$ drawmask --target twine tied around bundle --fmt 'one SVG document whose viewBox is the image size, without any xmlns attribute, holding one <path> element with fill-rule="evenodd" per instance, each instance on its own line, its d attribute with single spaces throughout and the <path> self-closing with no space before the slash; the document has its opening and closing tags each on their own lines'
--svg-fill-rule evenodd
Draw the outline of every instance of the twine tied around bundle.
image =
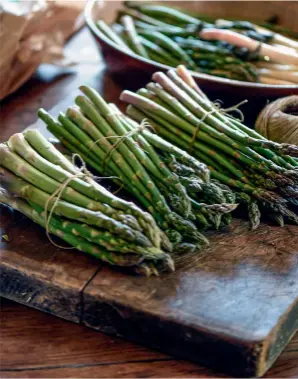
<svg viewBox="0 0 298 379">
<path fill-rule="evenodd" d="M 70 247 L 62 246 L 58 244 L 51 238 L 49 229 L 50 221 L 52 217 L 54 210 L 58 203 L 64 191 L 72 180 L 77 179 L 82 179 L 87 178 L 95 180 L 100 179 L 109 179 L 114 177 L 99 177 L 95 176 L 87 169 L 86 164 L 79 154 L 75 153 L 72 157 L 72 164 L 77 167 L 77 173 L 70 176 L 49 196 L 46 202 L 44 210 L 44 218 L 45 224 L 46 234 L 50 242 L 55 246 L 62 249 L 74 249 L 74 247 Z M 75 164 L 76 157 L 80 161 L 81 167 L 78 167 Z M 55 198 L 54 204 L 48 212 L 51 201 Z"/>
<path fill-rule="evenodd" d="M 238 121 L 243 122 L 244 120 L 244 116 L 242 112 L 239 108 L 243 104 L 247 103 L 247 100 L 244 100 L 233 106 L 226 108 L 221 108 L 221 102 L 217 99 L 216 101 L 212 103 L 214 107 L 215 108 L 211 110 L 204 114 L 197 125 L 192 136 L 192 137 L 188 151 L 189 154 L 191 154 L 193 149 L 193 147 L 200 129 L 201 125 L 208 116 L 218 112 L 232 119 L 236 119 L 235 117 L 227 113 L 235 111 L 240 115 L 240 119 L 238 119 Z M 226 123 L 228 122 L 228 118 L 225 122 Z"/>
<path fill-rule="evenodd" d="M 118 141 L 114 144 L 112 146 L 109 150 L 105 155 L 102 161 L 103 161 L 103 171 L 105 171 L 108 162 L 111 158 L 112 155 L 114 151 L 116 151 L 120 144 L 124 142 L 127 139 L 135 135 L 137 135 L 141 133 L 146 129 L 150 130 L 154 129 L 152 125 L 150 124 L 146 118 L 145 117 L 142 121 L 135 129 L 128 131 L 122 135 L 116 135 L 112 136 L 102 137 L 97 140 L 93 142 L 89 150 L 92 150 L 93 146 L 104 140 L 114 139 L 118 139 Z M 109 115 L 110 116 L 115 115 L 123 117 L 125 116 L 122 113 L 118 112 L 114 112 Z"/>
<path fill-rule="evenodd" d="M 255 127 L 258 132 L 268 139 L 280 143 L 286 143 L 298 146 L 298 95 L 293 95 L 279 99 L 269 104 L 262 110 L 257 119 Z"/>
</svg>

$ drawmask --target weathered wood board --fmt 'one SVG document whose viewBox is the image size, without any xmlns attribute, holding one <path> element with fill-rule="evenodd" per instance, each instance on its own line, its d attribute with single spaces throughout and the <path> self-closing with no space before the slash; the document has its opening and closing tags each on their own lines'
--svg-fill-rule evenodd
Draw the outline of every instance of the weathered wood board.
<svg viewBox="0 0 298 379">
<path fill-rule="evenodd" d="M 1 207 L 1 234 L 7 234 L 9 241 L 1 240 L 0 248 L 1 260 L 1 295 L 16 301 L 105 332 L 120 335 L 183 358 L 198 361 L 237 376 L 260 376 L 271 366 L 298 327 L 298 226 L 274 227 L 263 224 L 254 232 L 248 230 L 248 224 L 241 220 L 236 220 L 230 228 L 220 233 L 210 235 L 210 247 L 200 254 L 177 258 L 175 273 L 164 275 L 158 278 L 147 278 L 130 276 L 103 265 L 98 261 L 73 250 L 59 250 L 48 241 L 43 230 L 16 212 L 12 213 Z"/>
</svg>

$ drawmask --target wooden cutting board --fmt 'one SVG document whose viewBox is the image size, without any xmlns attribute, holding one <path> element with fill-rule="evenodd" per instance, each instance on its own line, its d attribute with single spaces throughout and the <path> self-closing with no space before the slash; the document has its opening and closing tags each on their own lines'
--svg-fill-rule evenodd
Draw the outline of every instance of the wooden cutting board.
<svg viewBox="0 0 298 379">
<path fill-rule="evenodd" d="M 210 234 L 210 247 L 197 255 L 177 257 L 176 272 L 156 278 L 148 278 L 131 276 L 103 265 L 97 260 L 73 250 L 59 250 L 48 241 L 43 229 L 34 224 L 16 212 L 9 212 L 7 208 L 1 208 L 1 233 L 9 236 L 9 241 L 2 239 L 0 245 L 1 295 L 21 303 L 104 332 L 119 335 L 180 357 L 199 362 L 237 376 L 262 376 L 273 363 L 298 328 L 298 226 L 274 227 L 263 224 L 255 232 L 249 231 L 247 222 L 236 220 L 230 228 L 218 233 Z M 52 113 L 65 108 L 72 101 L 68 101 L 53 109 Z M 34 127 L 45 130 L 38 122 Z"/>
</svg>

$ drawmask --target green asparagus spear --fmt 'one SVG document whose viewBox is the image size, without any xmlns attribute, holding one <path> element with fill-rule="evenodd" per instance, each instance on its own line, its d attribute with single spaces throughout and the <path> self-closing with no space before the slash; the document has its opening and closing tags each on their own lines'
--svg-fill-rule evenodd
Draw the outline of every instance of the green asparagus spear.
<svg viewBox="0 0 298 379">
<path fill-rule="evenodd" d="M 95 212 L 64 201 L 53 198 L 49 198 L 49 194 L 37 188 L 15 175 L 11 172 L 1 167 L 0 172 L 4 186 L 10 192 L 22 197 L 35 203 L 44 209 L 48 204 L 48 209 L 57 215 L 62 215 L 68 218 L 99 227 L 99 228 L 110 231 L 128 241 L 134 242 L 143 246 L 152 246 L 152 245 L 148 238 L 144 236 L 141 232 L 136 231 L 125 225 L 104 215 L 100 212 Z"/>
<path fill-rule="evenodd" d="M 101 20 L 96 22 L 96 25 L 104 35 L 105 35 L 114 43 L 122 49 L 123 49 L 130 52 L 131 50 L 119 36 L 119 35 L 114 32 L 103 20 Z"/>
<path fill-rule="evenodd" d="M 124 33 L 133 51 L 139 55 L 145 58 L 149 58 L 149 57 L 142 43 L 139 38 L 137 31 L 136 31 L 132 17 L 128 15 L 126 15 L 121 18 L 121 21 L 124 27 Z"/>
</svg>

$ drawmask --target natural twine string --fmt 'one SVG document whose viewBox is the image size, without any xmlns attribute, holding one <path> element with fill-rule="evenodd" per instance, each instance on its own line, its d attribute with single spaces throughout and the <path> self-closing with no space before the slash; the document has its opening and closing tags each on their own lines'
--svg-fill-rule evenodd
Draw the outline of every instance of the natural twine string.
<svg viewBox="0 0 298 379">
<path fill-rule="evenodd" d="M 243 112 L 238 108 L 248 102 L 248 100 L 244 100 L 240 102 L 233 106 L 226 108 L 221 108 L 220 100 L 216 100 L 213 104 L 219 111 L 221 113 L 227 117 L 233 119 L 235 119 L 241 122 L 245 121 L 244 120 L 244 116 Z M 235 112 L 239 114 L 240 118 L 239 119 L 228 113 L 230 112 Z"/>
<path fill-rule="evenodd" d="M 213 103 L 214 107 L 215 108 L 211 110 L 203 115 L 196 127 L 193 134 L 188 151 L 189 155 L 190 154 L 192 153 L 193 147 L 200 129 L 201 124 L 203 123 L 206 118 L 214 113 L 219 112 L 228 117 L 229 118 L 235 119 L 235 117 L 227 113 L 234 111 L 236 111 L 240 116 L 239 122 L 243 122 L 244 120 L 244 116 L 242 112 L 239 108 L 243 104 L 247 103 L 247 100 L 242 101 L 235 105 L 227 108 L 221 108 L 220 100 L 219 102 L 218 100 Z M 228 118 L 225 122 L 226 123 L 228 122 Z"/>
<path fill-rule="evenodd" d="M 59 248 L 68 249 L 74 249 L 74 247 L 68 247 L 62 246 L 58 244 L 51 238 L 49 228 L 50 221 L 52 217 L 53 212 L 59 201 L 64 191 L 70 182 L 74 179 L 87 177 L 92 177 L 92 175 L 87 169 L 85 163 L 79 154 L 73 154 L 72 159 L 72 163 L 75 164 L 75 159 L 77 158 L 81 161 L 81 166 L 78 170 L 78 173 L 72 175 L 63 182 L 48 198 L 45 205 L 44 213 L 44 217 L 46 229 L 46 234 L 50 242 L 55 246 Z M 51 202 L 54 198 L 56 198 L 53 205 L 48 214 L 48 209 Z"/>
<path fill-rule="evenodd" d="M 298 95 L 293 95 L 279 99 L 267 105 L 258 116 L 255 127 L 257 131 L 265 137 L 276 142 L 293 144 L 298 146 Z"/>
<path fill-rule="evenodd" d="M 49 228 L 50 230 L 50 222 L 54 211 L 63 193 L 63 192 L 71 181 L 78 178 L 82 179 L 87 178 L 95 180 L 102 179 L 110 179 L 115 177 L 97 177 L 91 174 L 89 170 L 86 168 L 86 164 L 79 154 L 75 153 L 72 157 L 72 164 L 77 167 L 78 172 L 72 175 L 65 180 L 48 198 L 45 205 L 44 214 L 45 226 L 46 230 L 46 234 L 50 242 L 55 246 L 62 249 L 74 249 L 74 247 L 70 247 L 62 246 L 58 244 L 51 238 Z M 76 157 L 80 162 L 81 166 L 80 168 L 75 165 Z M 51 201 L 55 198 L 54 203 L 49 212 L 48 211 Z"/>
<path fill-rule="evenodd" d="M 105 170 L 110 159 L 114 151 L 116 151 L 120 145 L 122 143 L 127 139 L 135 135 L 137 135 L 141 133 L 146 129 L 153 129 L 153 128 L 150 124 L 146 118 L 142 120 L 142 122 L 134 130 L 128 131 L 122 135 L 116 135 L 112 136 L 102 137 L 97 140 L 93 142 L 89 149 L 92 150 L 94 146 L 104 140 L 114 139 L 118 139 L 118 141 L 114 144 L 112 146 L 109 150 L 104 156 L 102 160 L 103 164 L 103 172 L 105 172 Z M 114 115 L 123 116 L 122 113 L 118 112 L 115 111 L 108 115 L 108 117 Z"/>
</svg>

